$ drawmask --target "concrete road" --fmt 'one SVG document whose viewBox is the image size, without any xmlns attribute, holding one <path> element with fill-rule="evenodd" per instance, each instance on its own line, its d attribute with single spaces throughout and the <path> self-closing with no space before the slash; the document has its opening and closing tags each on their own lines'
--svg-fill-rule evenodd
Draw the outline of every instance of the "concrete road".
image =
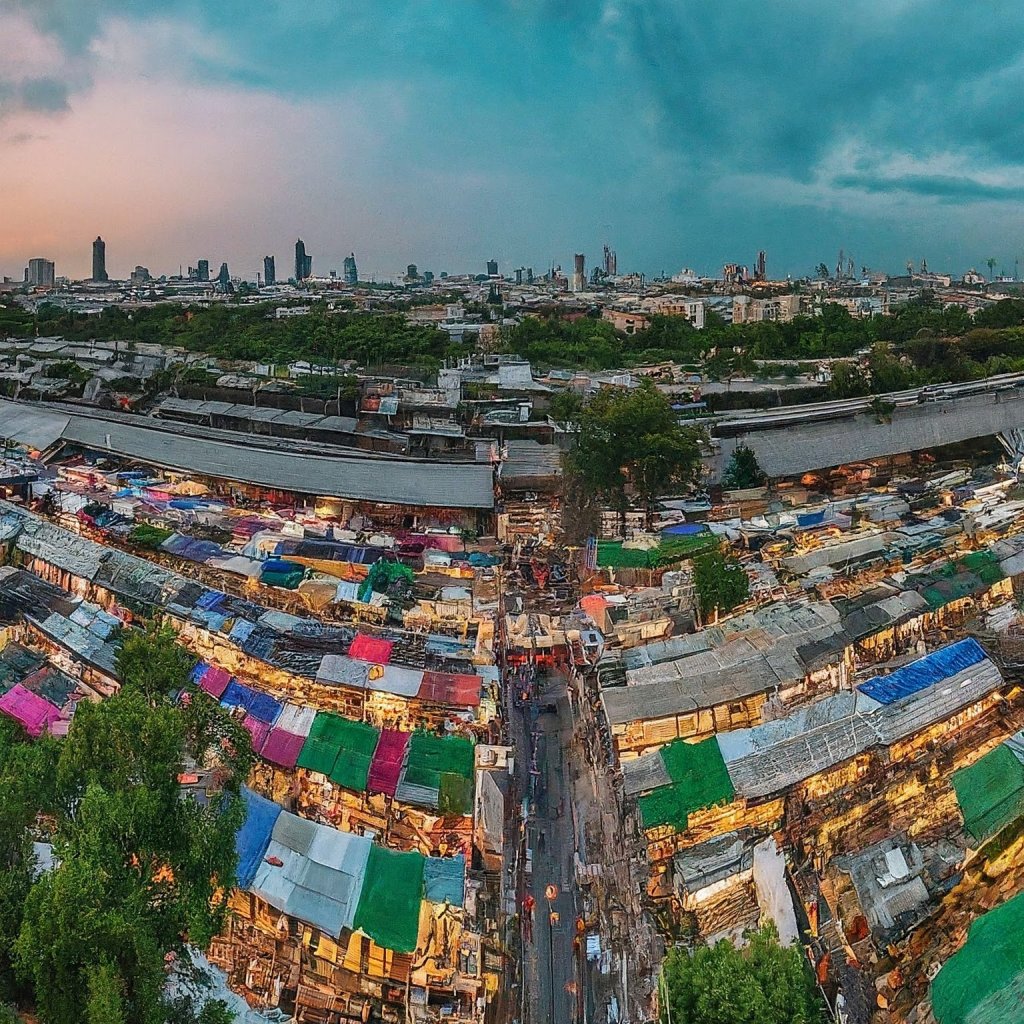
<svg viewBox="0 0 1024 1024">
<path fill-rule="evenodd" d="M 528 888 L 533 898 L 533 941 L 526 946 L 526 973 L 531 1023 L 567 1024 L 577 1021 L 577 956 L 575 949 L 577 908 L 573 869 L 574 837 L 569 801 L 571 797 L 564 757 L 571 735 L 571 725 L 563 680 L 557 675 L 547 681 L 548 693 L 539 701 L 541 708 L 554 700 L 556 712 L 542 711 L 535 717 L 536 759 L 533 775 L 534 811 L 528 828 L 528 840 L 532 855 L 532 877 Z M 529 729 L 530 711 L 524 708 L 523 712 Z"/>
</svg>

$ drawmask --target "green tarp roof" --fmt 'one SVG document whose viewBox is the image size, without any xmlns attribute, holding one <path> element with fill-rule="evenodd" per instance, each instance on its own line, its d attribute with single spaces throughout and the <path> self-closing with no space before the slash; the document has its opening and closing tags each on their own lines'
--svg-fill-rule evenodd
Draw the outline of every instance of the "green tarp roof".
<svg viewBox="0 0 1024 1024">
<path fill-rule="evenodd" d="M 621 541 L 597 541 L 597 564 L 601 567 L 624 568 L 653 568 L 684 560 L 713 549 L 720 543 L 715 535 L 709 531 L 690 535 L 675 535 L 664 537 L 658 545 L 649 549 L 625 548 Z"/>
<path fill-rule="evenodd" d="M 1006 744 L 1001 744 L 972 765 L 952 773 L 952 782 L 968 833 L 979 844 L 990 838 L 1024 813 L 1024 765 Z"/>
<path fill-rule="evenodd" d="M 933 981 L 931 988 L 933 1011 L 938 1024 L 1005 1024 L 1024 1019 L 1021 1000 L 1024 996 L 1024 894 L 1020 894 L 976 920 L 972 925 L 965 945 L 945 963 Z"/>
<path fill-rule="evenodd" d="M 375 844 L 370 851 L 365 880 L 355 915 L 354 924 L 382 947 L 405 953 L 411 952 L 416 948 L 421 902 L 423 894 L 424 856 L 417 852 L 398 852 L 385 849 Z"/>
<path fill-rule="evenodd" d="M 442 785 L 442 775 L 452 775 L 472 781 L 474 765 L 474 751 L 472 742 L 465 737 L 453 736 L 442 737 L 423 731 L 417 731 L 411 736 L 408 749 L 404 781 L 409 784 L 440 790 Z"/>
<path fill-rule="evenodd" d="M 732 801 L 735 792 L 716 738 L 712 737 L 698 743 L 676 740 L 661 749 L 661 757 L 672 783 L 661 787 L 640 798 L 639 805 L 645 829 L 670 824 L 677 832 L 687 829 L 689 815 L 695 811 Z"/>
<path fill-rule="evenodd" d="M 352 721 L 335 714 L 322 712 L 317 715 L 298 758 L 297 765 L 327 775 L 341 786 L 359 791 L 365 791 L 370 762 L 380 735 L 377 729 L 364 723 Z"/>
</svg>

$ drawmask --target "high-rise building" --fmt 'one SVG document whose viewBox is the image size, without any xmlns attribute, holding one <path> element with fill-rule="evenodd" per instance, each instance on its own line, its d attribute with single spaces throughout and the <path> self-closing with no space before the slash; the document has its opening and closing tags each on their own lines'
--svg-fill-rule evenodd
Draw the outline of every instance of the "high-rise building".
<svg viewBox="0 0 1024 1024">
<path fill-rule="evenodd" d="M 307 280 L 311 276 L 312 268 L 312 256 L 307 254 L 305 245 L 302 239 L 298 239 L 295 246 L 295 279 L 297 283 Z"/>
<path fill-rule="evenodd" d="M 223 291 L 227 291 L 230 287 L 230 276 L 228 266 L 226 262 L 222 262 L 217 278 L 217 284 Z"/>
<path fill-rule="evenodd" d="M 190 280 L 200 282 L 209 282 L 210 278 L 209 265 L 209 261 L 205 259 L 199 259 L 196 267 L 189 266 L 188 271 L 188 276 Z"/>
<path fill-rule="evenodd" d="M 151 281 L 151 275 L 149 269 L 137 264 L 130 276 L 130 283 L 132 287 L 139 288 Z"/>
<path fill-rule="evenodd" d="M 534 284 L 534 272 L 532 267 L 528 267 L 526 270 L 526 281 L 528 285 Z"/>
<path fill-rule="evenodd" d="M 574 256 L 574 270 L 572 284 L 572 290 L 575 292 L 582 292 L 585 288 L 585 255 L 577 252 Z"/>
<path fill-rule="evenodd" d="M 617 253 L 606 244 L 603 248 L 603 252 L 604 272 L 606 276 L 611 277 L 617 276 Z"/>
<path fill-rule="evenodd" d="M 428 270 L 423 272 L 423 277 L 424 283 L 428 285 L 432 284 L 434 279 L 434 273 Z"/>
<path fill-rule="evenodd" d="M 498 274 L 498 260 L 487 260 L 487 273 L 488 277 L 496 277 Z"/>
<path fill-rule="evenodd" d="M 418 269 L 416 264 L 407 264 L 406 279 L 410 281 L 418 280 L 419 276 Z"/>
<path fill-rule="evenodd" d="M 32 258 L 29 262 L 25 272 L 25 283 L 31 287 L 42 287 L 53 288 L 55 281 L 55 262 L 42 258 Z"/>
<path fill-rule="evenodd" d="M 264 284 L 268 286 L 276 284 L 275 257 L 271 255 L 263 257 L 264 279 Z"/>
<path fill-rule="evenodd" d="M 358 272 L 354 253 L 350 253 L 350 255 L 344 259 L 343 266 L 343 275 L 345 284 L 353 287 L 358 284 Z"/>
<path fill-rule="evenodd" d="M 755 272 L 754 276 L 756 281 L 767 281 L 766 264 L 766 252 L 762 250 L 758 252 L 755 267 Z"/>
<path fill-rule="evenodd" d="M 107 282 L 109 279 L 106 269 L 105 254 L 105 243 L 99 235 L 93 242 L 92 251 L 92 280 L 95 282 Z"/>
</svg>

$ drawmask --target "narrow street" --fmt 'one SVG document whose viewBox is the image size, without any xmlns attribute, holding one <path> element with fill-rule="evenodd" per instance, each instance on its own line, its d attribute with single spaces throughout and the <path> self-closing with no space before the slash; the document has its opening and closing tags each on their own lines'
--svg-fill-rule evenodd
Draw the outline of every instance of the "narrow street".
<svg viewBox="0 0 1024 1024">
<path fill-rule="evenodd" d="M 533 784 L 533 810 L 528 828 L 528 841 L 533 869 L 526 888 L 532 900 L 532 942 L 525 943 L 528 1020 L 534 1024 L 550 1021 L 556 1024 L 578 1021 L 578 955 L 574 945 L 578 909 L 573 870 L 574 841 L 569 789 L 564 753 L 571 735 L 571 721 L 562 676 L 540 676 L 539 686 L 549 691 L 539 695 L 536 712 L 527 705 L 520 709 L 528 731 L 532 717 L 536 757 L 531 773 Z"/>
</svg>

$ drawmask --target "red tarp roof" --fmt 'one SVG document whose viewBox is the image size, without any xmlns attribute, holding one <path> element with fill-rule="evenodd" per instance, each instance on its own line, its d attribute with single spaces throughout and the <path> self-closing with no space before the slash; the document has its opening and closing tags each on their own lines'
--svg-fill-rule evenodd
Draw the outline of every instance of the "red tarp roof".
<svg viewBox="0 0 1024 1024">
<path fill-rule="evenodd" d="M 31 737 L 38 737 L 54 722 L 60 719 L 60 711 L 48 701 L 28 690 L 19 683 L 0 698 L 0 710 L 21 723 Z"/>
<path fill-rule="evenodd" d="M 377 664 L 385 665 L 389 663 L 393 644 L 389 641 L 368 636 L 360 633 L 353 640 L 348 651 L 350 657 Z"/>
<path fill-rule="evenodd" d="M 467 707 L 480 705 L 481 676 L 467 674 L 458 674 L 430 671 L 425 671 L 418 695 L 418 699 L 428 701 Z"/>
<path fill-rule="evenodd" d="M 367 783 L 367 790 L 372 793 L 383 793 L 394 797 L 397 788 L 411 734 L 406 732 L 384 729 L 381 734 L 370 765 Z"/>
</svg>

